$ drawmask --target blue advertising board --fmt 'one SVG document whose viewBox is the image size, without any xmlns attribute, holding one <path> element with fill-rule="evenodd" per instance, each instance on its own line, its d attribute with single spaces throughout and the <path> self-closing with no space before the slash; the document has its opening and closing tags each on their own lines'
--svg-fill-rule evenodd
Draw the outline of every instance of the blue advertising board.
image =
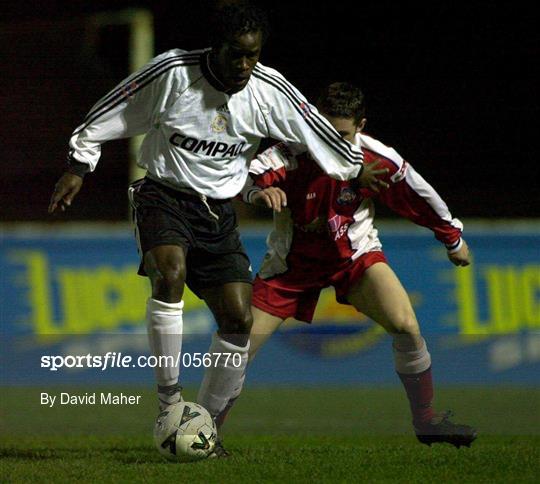
<svg viewBox="0 0 540 484">
<path fill-rule="evenodd" d="M 74 368 L 52 371 L 42 365 L 43 355 L 84 355 L 88 354 L 147 355 L 145 302 L 150 293 L 148 280 L 137 275 L 138 257 L 130 229 L 123 225 L 113 229 L 107 227 L 90 230 L 4 230 L 0 240 L 1 302 L 0 384 L 33 384 L 39 382 L 72 382 L 97 381 L 152 382 L 152 369 L 139 367 L 101 369 Z M 540 384 L 540 230 L 537 226 L 518 228 L 500 225 L 480 230 L 468 227 L 467 238 L 475 262 L 468 268 L 456 268 L 447 260 L 445 251 L 429 232 L 412 226 L 406 230 L 394 230 L 392 226 L 383 228 L 381 238 L 387 258 L 409 294 L 429 347 L 438 381 L 449 383 Z M 336 303 L 332 288 L 322 292 L 313 325 L 288 320 L 263 349 L 250 368 L 249 379 L 252 384 L 366 384 L 395 382 L 390 340 L 379 326 L 352 308 Z M 207 350 L 215 322 L 203 302 L 188 290 L 185 295 L 184 330 L 184 353 L 188 356 Z M 258 267 L 265 251 L 266 230 L 243 230 L 242 237 L 254 268 Z M 202 369 L 186 359 L 181 381 L 187 383 L 200 381 Z"/>
</svg>

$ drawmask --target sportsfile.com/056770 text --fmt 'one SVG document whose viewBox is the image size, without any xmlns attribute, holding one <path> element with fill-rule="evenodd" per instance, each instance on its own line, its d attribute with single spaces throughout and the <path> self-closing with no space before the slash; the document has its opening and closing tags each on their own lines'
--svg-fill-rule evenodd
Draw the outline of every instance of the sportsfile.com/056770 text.
<svg viewBox="0 0 540 484">
<path fill-rule="evenodd" d="M 180 363 L 184 368 L 191 367 L 195 368 L 202 367 L 206 368 L 214 366 L 231 366 L 237 368 L 241 365 L 241 359 L 239 353 L 179 353 L 175 356 L 168 355 L 160 357 L 143 355 L 136 357 L 129 355 L 124 355 L 120 352 L 108 352 L 104 355 L 94 355 L 90 354 L 82 355 L 45 355 L 41 356 L 41 368 L 49 369 L 49 371 L 57 371 L 63 368 L 96 368 L 102 371 L 114 368 L 136 368 L 177 367 Z"/>
</svg>

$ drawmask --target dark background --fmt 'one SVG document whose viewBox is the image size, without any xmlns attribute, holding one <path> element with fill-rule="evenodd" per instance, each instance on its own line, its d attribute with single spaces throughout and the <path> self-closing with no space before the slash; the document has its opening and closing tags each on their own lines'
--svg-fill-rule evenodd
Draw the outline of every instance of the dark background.
<svg viewBox="0 0 540 484">
<path fill-rule="evenodd" d="M 457 217 L 540 217 L 537 157 L 538 74 L 539 47 L 537 21 L 531 4 L 515 2 L 432 3 L 373 1 L 312 3 L 258 1 L 269 13 L 273 29 L 260 61 L 279 70 L 312 101 L 321 86 L 331 81 L 345 79 L 357 82 L 366 93 L 368 112 L 367 132 L 399 151 L 436 188 Z M 206 19 L 215 1 L 148 1 L 32 2 L 10 2 L 3 7 L 0 36 L 3 71 L 0 87 L 3 168 L 0 207 L 3 220 L 125 220 L 127 212 L 128 165 L 125 140 L 106 144 L 96 173 L 86 177 L 83 189 L 70 213 L 50 218 L 45 212 L 54 183 L 63 170 L 69 135 L 96 101 L 128 74 L 126 34 L 119 29 L 104 30 L 94 42 L 81 24 L 87 14 L 136 6 L 149 7 L 155 18 L 156 54 L 175 47 L 187 49 L 206 47 Z"/>
</svg>

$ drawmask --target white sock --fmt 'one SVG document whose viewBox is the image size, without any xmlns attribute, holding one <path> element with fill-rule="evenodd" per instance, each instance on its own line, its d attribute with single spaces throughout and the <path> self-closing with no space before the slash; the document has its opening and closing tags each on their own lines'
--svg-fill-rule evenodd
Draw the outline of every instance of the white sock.
<svg viewBox="0 0 540 484">
<path fill-rule="evenodd" d="M 173 385 L 178 382 L 179 372 L 179 365 L 182 342 L 182 336 L 183 322 L 182 318 L 184 301 L 176 303 L 167 303 L 155 299 L 149 298 L 147 301 L 147 328 L 148 336 L 151 352 L 156 358 L 165 357 L 169 358 L 162 358 L 154 370 L 158 385 L 165 387 Z"/>
<path fill-rule="evenodd" d="M 410 337 L 408 339 L 406 335 L 396 335 L 393 342 L 395 369 L 399 374 L 418 374 L 428 369 L 431 365 L 431 359 L 430 354 L 427 349 L 427 346 L 423 337 L 419 342 Z"/>
<path fill-rule="evenodd" d="M 158 398 L 160 411 L 164 410 L 169 406 L 176 404 L 183 401 L 182 394 L 181 395 L 182 387 L 178 384 L 165 387 L 158 385 Z"/>
<path fill-rule="evenodd" d="M 203 380 L 201 384 L 197 399 L 197 403 L 206 408 L 213 417 L 217 416 L 225 407 L 230 400 L 237 397 L 241 391 L 245 377 L 245 372 L 248 360 L 249 340 L 245 347 L 240 347 L 226 341 L 216 333 L 212 337 L 212 342 L 208 351 L 211 356 L 212 364 L 206 368 Z"/>
</svg>

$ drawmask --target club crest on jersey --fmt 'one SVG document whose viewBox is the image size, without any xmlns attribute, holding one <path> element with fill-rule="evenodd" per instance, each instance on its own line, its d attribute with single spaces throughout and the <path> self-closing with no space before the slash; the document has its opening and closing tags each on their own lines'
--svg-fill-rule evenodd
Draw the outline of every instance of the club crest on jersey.
<svg viewBox="0 0 540 484">
<path fill-rule="evenodd" d="M 124 86 L 122 90 L 122 93 L 125 98 L 130 98 L 134 96 L 135 92 L 135 91 L 138 87 L 138 85 L 136 81 L 132 81 L 131 83 Z"/>
<path fill-rule="evenodd" d="M 337 198 L 337 202 L 339 205 L 343 205 L 351 203 L 355 200 L 357 196 L 355 192 L 349 187 L 343 187 L 341 190 L 339 197 Z"/>
<path fill-rule="evenodd" d="M 227 118 L 222 114 L 218 114 L 214 119 L 211 125 L 212 130 L 217 133 L 221 133 L 222 132 L 226 129 L 227 125 Z"/>
</svg>

